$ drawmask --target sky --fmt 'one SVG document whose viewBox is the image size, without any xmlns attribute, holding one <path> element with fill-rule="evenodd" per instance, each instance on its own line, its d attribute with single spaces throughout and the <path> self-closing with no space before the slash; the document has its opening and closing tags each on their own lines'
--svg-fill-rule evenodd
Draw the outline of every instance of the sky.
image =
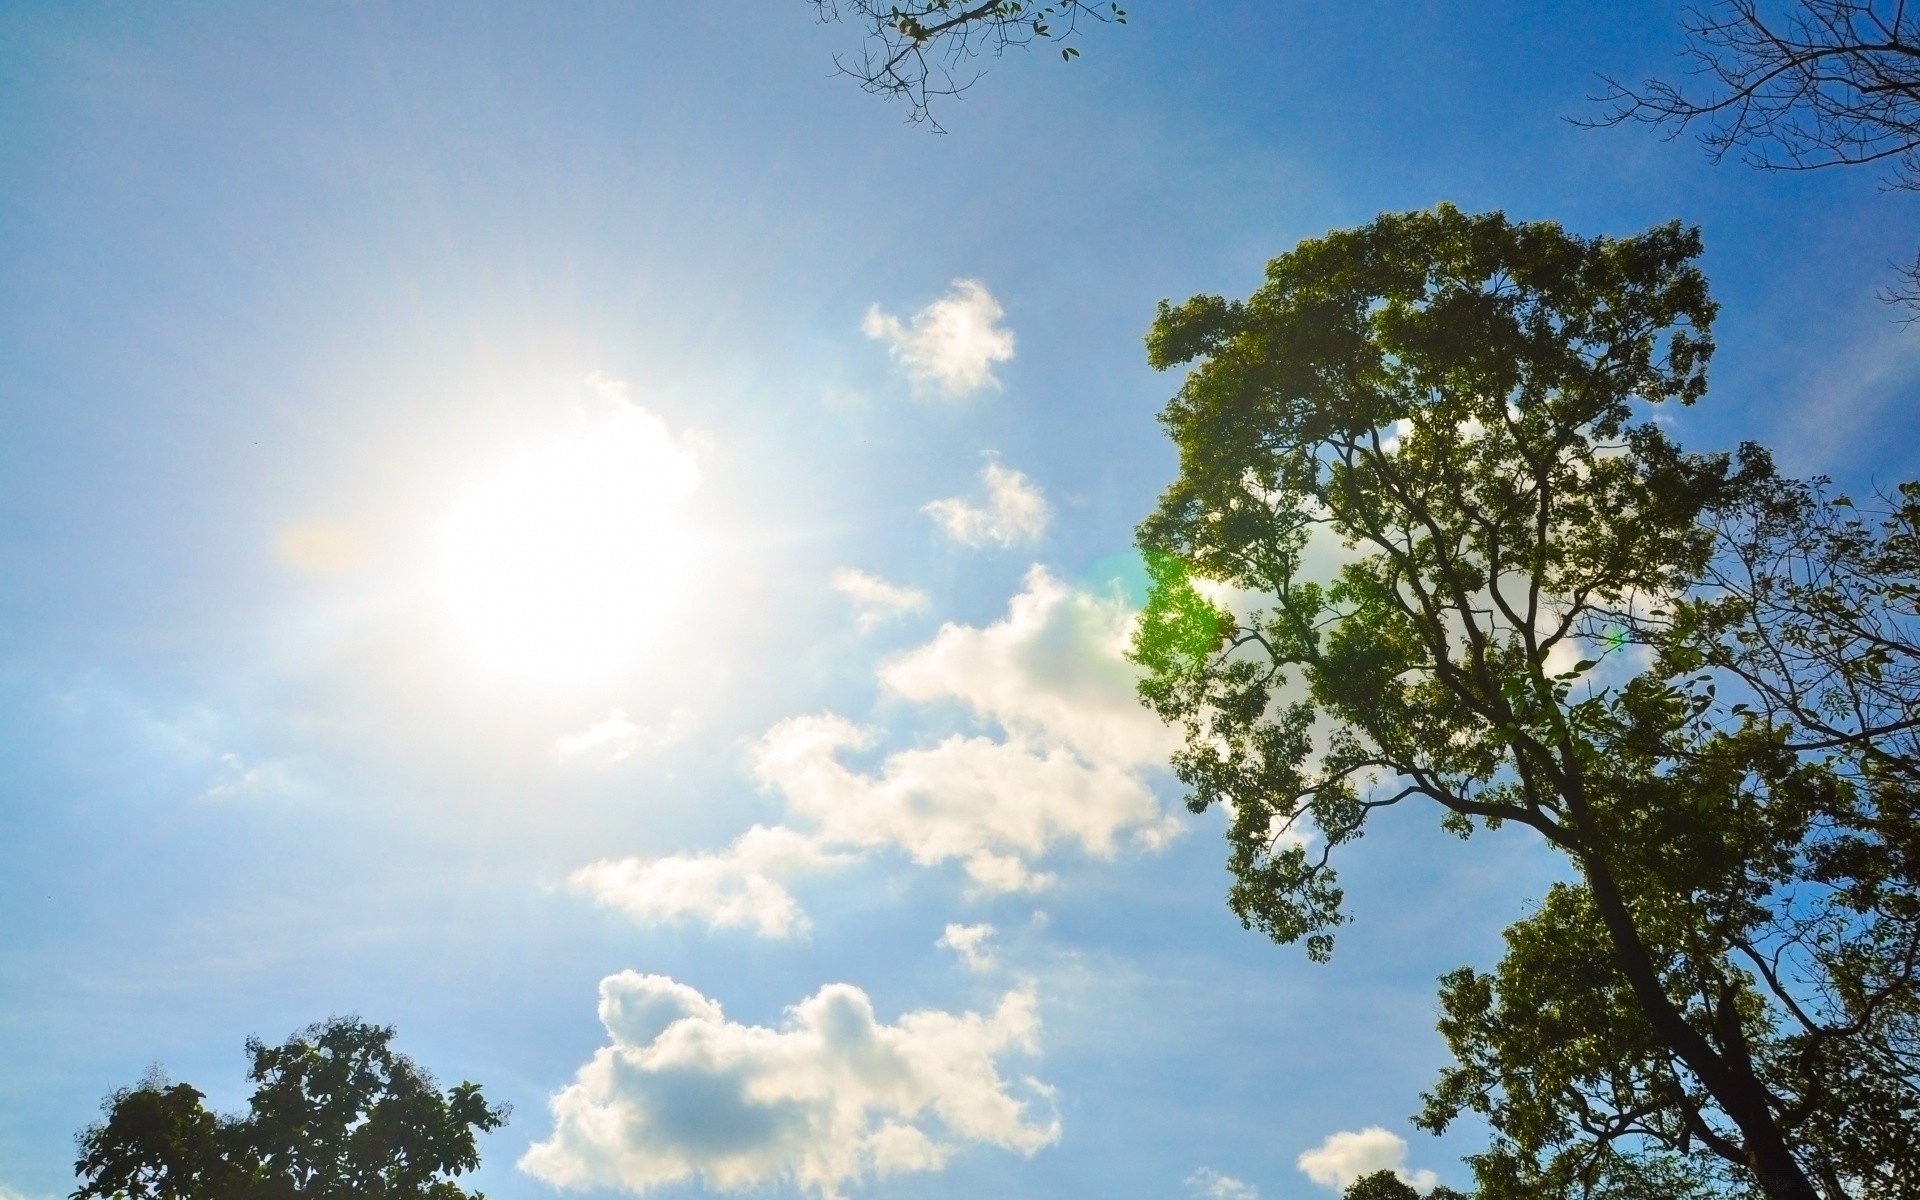
<svg viewBox="0 0 1920 1200">
<path fill-rule="evenodd" d="M 1517 830 L 1457 842 L 1418 810 L 1377 822 L 1342 865 L 1354 917 L 1325 966 L 1242 929 L 1228 911 L 1220 814 L 1189 815 L 1123 654 L 1141 583 L 1131 533 L 1175 471 L 1155 414 L 1179 383 L 1146 367 L 1141 339 L 1160 299 L 1252 291 L 1265 261 L 1306 237 L 1440 201 L 1619 236 L 1674 218 L 1700 225 L 1721 317 L 1709 396 L 1670 425 L 1690 448 L 1766 443 L 1786 468 L 1860 491 L 1914 477 L 1920 334 L 1874 297 L 1920 242 L 1914 202 L 1863 171 L 1768 176 L 1641 128 L 1583 129 L 1603 76 L 1675 75 L 1679 5 L 1137 0 L 1126 27 L 1089 30 L 1070 65 L 1049 51 L 1002 58 L 928 130 L 832 70 L 861 37 L 800 1 L 264 5 L 0 4 L 0 842 L 0 1198 L 48 1200 L 72 1191 L 73 1135 L 154 1063 L 230 1112 L 246 1103 L 244 1044 L 346 1013 L 398 1028 L 397 1046 L 448 1084 L 469 1078 L 514 1110 L 467 1181 L 497 1200 L 573 1196 L 1316 1198 L 1373 1168 L 1463 1188 L 1483 1132 L 1464 1123 L 1435 1139 L 1408 1123 L 1446 1057 L 1434 1027 L 1436 977 L 1497 958 L 1500 934 L 1558 869 Z"/>
</svg>

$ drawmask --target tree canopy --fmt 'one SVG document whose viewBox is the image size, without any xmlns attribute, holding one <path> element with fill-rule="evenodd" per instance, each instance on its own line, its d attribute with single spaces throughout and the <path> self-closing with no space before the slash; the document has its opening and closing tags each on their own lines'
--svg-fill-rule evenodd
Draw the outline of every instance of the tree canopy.
<svg viewBox="0 0 1920 1200">
<path fill-rule="evenodd" d="M 1274 261 L 1248 301 L 1203 296 L 1162 308 L 1147 341 L 1156 368 L 1198 361 L 1161 417 L 1180 451 L 1180 474 L 1138 534 L 1154 582 L 1135 642 L 1145 701 L 1186 735 L 1174 764 L 1195 808 L 1228 807 L 1232 906 L 1245 923 L 1324 960 L 1346 915 L 1332 860 L 1378 813 L 1425 801 L 1451 832 L 1524 828 L 1566 857 L 1571 876 L 1507 933 L 1507 955 L 1491 974 L 1462 969 L 1442 981 L 1443 1031 L 1455 1055 L 1417 1120 L 1435 1131 L 1470 1110 L 1492 1125 L 1494 1144 L 1473 1162 L 1483 1196 L 1761 1194 L 1779 1199 L 1915 1193 L 1920 1154 L 1895 1133 L 1920 1119 L 1920 929 L 1913 802 L 1915 496 L 1865 518 L 1817 486 L 1778 478 L 1766 453 L 1688 454 L 1661 429 L 1656 406 L 1703 397 L 1715 308 L 1700 270 L 1698 232 L 1671 223 L 1631 238 L 1591 238 L 1441 206 L 1307 241 Z"/>
<path fill-rule="evenodd" d="M 1359 1177 L 1342 1192 L 1342 1200 L 1422 1200 L 1421 1193 L 1390 1170 L 1380 1170 Z M 1466 1200 L 1459 1193 L 1440 1185 L 1427 1193 L 1425 1200 Z"/>
<path fill-rule="evenodd" d="M 441 1092 L 430 1075 L 390 1048 L 395 1031 L 347 1017 L 314 1024 L 275 1048 L 253 1037 L 246 1044 L 254 1090 L 245 1116 L 217 1116 L 203 1106 L 204 1093 L 185 1083 L 172 1083 L 155 1073 L 134 1087 L 114 1093 L 104 1105 L 104 1120 L 80 1132 L 77 1200 L 465 1200 L 470 1196 L 451 1179 L 479 1166 L 475 1133 L 497 1129 L 508 1117 L 507 1107 L 487 1105 L 479 1086 L 467 1081 Z"/>
</svg>

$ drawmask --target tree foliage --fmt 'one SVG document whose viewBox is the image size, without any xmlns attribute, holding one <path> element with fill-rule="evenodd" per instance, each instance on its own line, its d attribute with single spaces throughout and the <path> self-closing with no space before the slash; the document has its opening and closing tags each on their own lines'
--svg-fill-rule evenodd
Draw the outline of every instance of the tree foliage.
<svg viewBox="0 0 1920 1200">
<path fill-rule="evenodd" d="M 104 1104 L 104 1120 L 80 1132 L 75 1200 L 126 1197 L 130 1200 L 469 1200 L 452 1178 L 479 1166 L 475 1134 L 502 1126 L 509 1110 L 487 1104 L 478 1086 L 467 1081 L 440 1093 L 431 1077 L 389 1047 L 395 1031 L 349 1018 L 337 1018 L 309 1027 L 275 1048 L 249 1038 L 250 1080 L 256 1085 L 246 1116 L 218 1116 L 203 1107 L 204 1092 L 153 1074 L 135 1087 L 117 1092 Z"/>
<path fill-rule="evenodd" d="M 1081 53 L 1070 40 L 1084 22 L 1125 24 L 1127 12 L 1112 0 L 913 0 L 907 4 L 884 0 L 813 0 L 817 15 L 826 23 L 850 17 L 864 29 L 865 41 L 858 57 L 836 59 L 837 68 L 858 80 L 867 92 L 907 103 L 909 121 L 942 129 L 931 113 L 933 103 L 962 94 L 980 76 L 977 60 L 1048 40 L 1058 45 L 1062 59 L 1070 61 Z"/>
<path fill-rule="evenodd" d="M 1422 1194 L 1391 1170 L 1380 1170 L 1358 1178 L 1343 1191 L 1341 1200 L 1422 1200 Z M 1437 1186 L 1426 1194 L 1425 1200 L 1466 1200 L 1460 1194 L 1444 1186 Z"/>
<path fill-rule="evenodd" d="M 1847 165 L 1883 164 L 1890 187 L 1920 191 L 1920 16 L 1902 0 L 1804 0 L 1764 6 L 1757 0 L 1725 0 L 1708 8 L 1690 10 L 1685 26 L 1688 73 L 1697 83 L 1684 85 L 1653 78 L 1635 88 L 1608 78 L 1606 123 L 1633 121 L 1668 127 L 1674 134 L 1693 128 L 1715 160 L 1735 153 L 1761 169 L 1797 171 Z M 1905 272 L 1908 287 L 1889 298 L 1920 302 L 1920 261 Z"/>
<path fill-rule="evenodd" d="M 1508 932 L 1506 957 L 1491 974 L 1462 970 L 1442 981 L 1443 1030 L 1456 1056 L 1418 1120 L 1436 1131 L 1467 1110 L 1490 1122 L 1495 1143 L 1473 1161 L 1483 1196 L 1759 1194 L 1780 1198 L 1916 1195 L 1920 1153 L 1895 1133 L 1920 1119 L 1913 751 L 1915 496 L 1870 520 L 1775 472 L 1763 450 L 1690 455 L 1664 434 L 1654 407 L 1703 396 L 1715 309 L 1697 266 L 1698 233 L 1673 223 L 1627 239 L 1589 238 L 1441 206 L 1306 242 L 1269 264 L 1265 285 L 1244 302 L 1205 295 L 1161 310 L 1147 343 L 1156 368 L 1200 360 L 1161 417 L 1180 450 L 1181 473 L 1139 532 L 1154 583 L 1135 643 L 1145 701 L 1186 735 L 1174 764 L 1195 809 L 1228 805 L 1232 907 L 1245 923 L 1324 960 L 1345 912 L 1332 861 L 1376 813 L 1426 801 L 1453 833 L 1523 827 L 1565 856 L 1573 875 Z"/>
</svg>

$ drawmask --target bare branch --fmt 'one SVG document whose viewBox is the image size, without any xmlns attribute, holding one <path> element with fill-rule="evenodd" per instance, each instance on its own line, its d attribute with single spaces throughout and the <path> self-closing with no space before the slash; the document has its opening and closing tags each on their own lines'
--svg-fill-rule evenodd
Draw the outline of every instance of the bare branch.
<svg viewBox="0 0 1920 1200">
<path fill-rule="evenodd" d="M 1079 49 L 1069 41 L 1083 23 L 1126 24 L 1127 13 L 1118 3 L 1089 0 L 972 0 L 915 0 L 906 4 L 885 0 L 811 0 L 821 21 L 829 24 L 846 18 L 864 28 L 866 40 L 857 57 L 835 57 L 838 72 L 854 77 L 866 92 L 907 103 L 909 123 L 925 123 L 935 132 L 945 132 L 931 111 L 934 102 L 963 95 L 985 71 L 975 64 L 984 56 L 998 57 L 1010 49 L 1026 49 L 1038 41 L 1056 42 L 1065 61 L 1079 56 Z"/>
</svg>

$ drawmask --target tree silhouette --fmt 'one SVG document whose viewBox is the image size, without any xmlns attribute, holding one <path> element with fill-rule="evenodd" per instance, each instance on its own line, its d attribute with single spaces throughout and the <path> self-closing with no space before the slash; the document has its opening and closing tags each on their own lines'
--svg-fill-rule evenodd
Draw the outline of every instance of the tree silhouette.
<svg viewBox="0 0 1920 1200">
<path fill-rule="evenodd" d="M 345 1016 L 310 1026 L 278 1047 L 248 1039 L 249 1079 L 256 1084 L 246 1116 L 217 1116 L 203 1107 L 204 1094 L 186 1083 L 170 1083 L 156 1073 L 107 1099 L 104 1120 L 80 1132 L 76 1174 L 83 1179 L 72 1200 L 480 1200 L 450 1179 L 479 1166 L 475 1135 L 503 1125 L 509 1109 L 487 1105 L 478 1086 L 467 1081 L 440 1093 L 431 1077 L 390 1047 L 395 1031 Z"/>
<path fill-rule="evenodd" d="M 1070 40 L 1084 22 L 1125 24 L 1128 16 L 1118 3 L 1089 0 L 913 0 L 904 4 L 883 0 L 811 0 L 821 21 L 832 22 L 848 17 L 864 28 L 865 41 L 858 57 L 836 59 L 836 66 L 872 94 L 905 101 L 909 120 L 942 131 L 931 110 L 936 101 L 961 95 L 981 76 L 977 60 L 1048 40 L 1059 46 L 1062 59 L 1070 61 L 1081 53 Z"/>
</svg>

